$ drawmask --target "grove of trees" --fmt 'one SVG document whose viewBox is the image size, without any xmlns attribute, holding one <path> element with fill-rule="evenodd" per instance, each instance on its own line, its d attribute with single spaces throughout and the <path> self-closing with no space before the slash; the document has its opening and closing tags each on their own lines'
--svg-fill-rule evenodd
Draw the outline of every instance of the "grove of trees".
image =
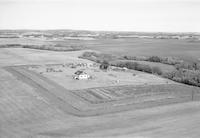
<svg viewBox="0 0 200 138">
<path fill-rule="evenodd" d="M 200 64 L 199 62 L 191 61 L 185 61 L 177 58 L 169 57 L 160 57 L 156 56 L 146 57 L 140 57 L 140 58 L 129 56 L 125 56 L 117 58 L 111 55 L 105 54 L 98 54 L 94 52 L 88 52 L 83 54 L 82 58 L 84 58 L 95 61 L 96 62 L 101 63 L 100 68 L 103 69 L 107 69 L 110 64 L 114 66 L 121 67 L 125 67 L 129 69 L 132 69 L 149 73 L 156 74 L 174 81 L 186 84 L 200 87 Z M 152 62 L 158 62 L 164 64 L 173 65 L 175 68 L 175 70 L 170 72 L 162 72 L 162 71 L 159 67 L 155 66 L 156 67 L 151 67 L 148 65 L 143 64 L 131 61 L 132 60 L 136 61 L 138 60 L 142 60 Z M 120 62 L 120 61 L 114 64 L 109 63 L 110 60 L 119 60 L 119 59 L 123 61 L 124 62 Z"/>
</svg>

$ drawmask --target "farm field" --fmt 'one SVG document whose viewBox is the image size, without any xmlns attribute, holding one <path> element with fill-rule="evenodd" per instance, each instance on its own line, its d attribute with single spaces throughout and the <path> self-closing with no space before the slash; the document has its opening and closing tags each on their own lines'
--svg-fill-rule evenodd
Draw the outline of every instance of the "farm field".
<svg viewBox="0 0 200 138">
<path fill-rule="evenodd" d="M 71 74 L 81 68 L 56 68 L 64 70 L 61 72 L 44 73 L 47 65 L 52 64 L 87 63 L 94 63 L 87 60 L 77 58 L 85 51 L 59 52 L 19 48 L 4 48 L 0 50 L 0 137 L 5 138 L 25 138 L 29 137 L 38 138 L 79 137 L 146 137 L 150 138 L 161 137 L 171 138 L 182 137 L 188 138 L 189 137 L 199 138 L 200 118 L 199 88 L 197 88 L 176 83 L 151 75 L 135 71 L 131 72 L 119 72 L 115 71 L 101 72 L 95 72 L 90 68 L 85 70 L 93 75 L 97 74 L 96 79 L 100 76 L 107 77 L 108 80 L 116 75 L 121 85 L 117 84 L 113 85 L 104 83 L 97 81 L 95 87 L 85 87 L 84 81 L 79 83 L 80 88 L 68 87 L 70 78 L 66 79 L 67 74 L 71 79 Z M 35 70 L 30 68 L 33 65 L 37 65 L 40 67 Z M 138 85 L 129 85 L 133 82 Z M 153 98 L 148 98 L 149 95 L 153 95 Z M 138 74 L 142 79 L 137 78 Z M 132 78 L 128 78 L 130 74 Z M 145 83 L 140 83 L 146 81 Z"/>
<path fill-rule="evenodd" d="M 84 50 L 85 49 L 97 50 L 103 53 L 106 53 L 118 55 L 142 56 L 153 56 L 170 57 L 174 57 L 181 58 L 187 60 L 198 60 L 200 57 L 200 48 L 199 46 L 200 42 L 198 41 L 181 40 L 171 39 L 157 39 L 135 38 L 127 38 L 109 39 L 111 38 L 106 39 L 86 40 L 72 40 L 74 39 L 68 40 L 48 40 L 32 38 L 14 38 L 10 39 L 6 38 L 0 38 L 0 45 L 3 44 L 31 44 L 35 45 L 50 44 L 58 44 L 64 47 L 66 46 L 66 47 L 70 45 L 75 46 L 82 46 Z"/>
<path fill-rule="evenodd" d="M 192 42 L 185 40 L 162 39 L 140 39 L 134 38 L 136 39 L 114 39 L 102 40 L 94 41 L 94 43 L 90 44 L 88 44 L 88 48 L 92 49 L 93 50 L 101 51 L 102 53 L 106 53 L 120 55 L 141 56 L 151 56 L 172 57 L 176 57 L 181 58 L 187 60 L 196 60 L 200 58 L 200 51 L 199 42 Z"/>
<path fill-rule="evenodd" d="M 52 43 L 47 41 L 47 40 L 38 39 L 24 38 L 11 38 L 13 39 L 5 38 L 0 38 L 0 45 L 11 44 L 15 44 L 30 45 L 39 45 L 48 44 L 52 44 Z"/>
<path fill-rule="evenodd" d="M 60 52 L 51 51 L 41 50 L 30 49 L 18 48 L 1 48 L 0 50 L 0 54 L 1 58 L 0 59 L 1 63 L 0 66 L 13 65 L 24 65 L 28 64 L 29 65 L 40 64 L 44 65 L 45 64 L 49 64 L 54 63 L 52 64 L 65 63 L 69 63 L 73 62 L 77 63 L 82 62 L 91 62 L 89 61 L 77 58 L 83 51 L 79 51 L 69 52 Z"/>
</svg>

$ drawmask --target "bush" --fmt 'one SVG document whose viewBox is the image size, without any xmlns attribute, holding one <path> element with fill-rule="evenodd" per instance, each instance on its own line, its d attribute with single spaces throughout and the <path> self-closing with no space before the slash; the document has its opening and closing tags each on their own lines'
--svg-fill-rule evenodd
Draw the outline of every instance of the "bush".
<svg viewBox="0 0 200 138">
<path fill-rule="evenodd" d="M 136 70 L 145 72 L 150 73 L 152 73 L 152 70 L 150 66 L 148 65 L 140 64 L 136 62 L 120 62 L 116 64 L 111 64 L 118 67 L 127 67 L 125 68 Z"/>
<path fill-rule="evenodd" d="M 153 66 L 152 71 L 153 74 L 162 75 L 162 72 L 160 68 L 158 67 L 154 67 Z"/>
<path fill-rule="evenodd" d="M 133 56 L 126 56 L 126 55 L 121 57 L 118 59 L 125 60 L 131 60 L 144 61 L 157 62 L 170 65 L 174 65 L 179 64 L 183 62 L 184 61 L 174 57 L 164 57 L 152 56 L 148 57 L 142 56 L 137 57 Z"/>
<path fill-rule="evenodd" d="M 150 73 L 152 73 L 152 70 L 150 66 L 148 65 L 138 64 L 138 67 L 137 65 L 136 70 L 145 72 Z"/>
<path fill-rule="evenodd" d="M 79 57 L 82 58 L 90 60 L 97 62 L 98 61 L 103 62 L 104 60 L 109 61 L 116 60 L 117 58 L 118 57 L 108 54 L 104 54 L 93 52 L 85 52 L 82 54 L 83 55 Z"/>
<path fill-rule="evenodd" d="M 98 57 L 98 54 L 94 52 L 84 52 L 82 56 L 83 57 L 89 57 L 93 56 Z"/>
<path fill-rule="evenodd" d="M 148 58 L 147 61 L 154 62 L 161 62 L 161 58 L 157 56 L 152 56 Z"/>
<path fill-rule="evenodd" d="M 100 67 L 100 69 L 105 70 L 107 70 L 109 66 L 109 63 L 108 62 L 104 60 L 101 64 Z"/>
<path fill-rule="evenodd" d="M 188 62 L 184 61 L 184 62 L 177 64 L 175 66 L 177 70 L 182 69 L 195 70 L 200 70 L 200 64 L 196 62 Z"/>
<path fill-rule="evenodd" d="M 186 84 L 196 86 L 200 86 L 200 73 L 199 71 L 195 71 L 184 69 L 180 69 L 173 72 L 169 73 L 167 73 L 163 74 L 163 77 L 165 77 L 174 81 L 175 81 Z"/>
</svg>

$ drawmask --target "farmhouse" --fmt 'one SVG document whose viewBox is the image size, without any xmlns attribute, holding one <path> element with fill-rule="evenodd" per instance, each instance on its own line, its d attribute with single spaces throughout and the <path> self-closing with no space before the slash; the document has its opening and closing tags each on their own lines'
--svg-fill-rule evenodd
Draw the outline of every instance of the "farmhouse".
<svg viewBox="0 0 200 138">
<path fill-rule="evenodd" d="M 90 75 L 89 75 L 83 71 L 79 70 L 75 72 L 75 74 L 74 79 L 81 80 L 85 80 L 90 78 Z"/>
</svg>

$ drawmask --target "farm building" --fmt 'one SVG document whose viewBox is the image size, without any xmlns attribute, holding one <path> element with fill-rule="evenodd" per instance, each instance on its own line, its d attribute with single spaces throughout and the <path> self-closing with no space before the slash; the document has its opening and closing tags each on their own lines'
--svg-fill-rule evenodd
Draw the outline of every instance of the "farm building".
<svg viewBox="0 0 200 138">
<path fill-rule="evenodd" d="M 62 70 L 58 69 L 50 68 L 46 68 L 46 72 L 62 72 Z"/>
<path fill-rule="evenodd" d="M 85 80 L 90 78 L 90 75 L 89 75 L 83 71 L 79 70 L 75 72 L 75 74 L 74 79 L 81 80 Z"/>
<path fill-rule="evenodd" d="M 93 63 L 87 63 L 87 66 L 88 68 L 93 67 Z"/>
</svg>

